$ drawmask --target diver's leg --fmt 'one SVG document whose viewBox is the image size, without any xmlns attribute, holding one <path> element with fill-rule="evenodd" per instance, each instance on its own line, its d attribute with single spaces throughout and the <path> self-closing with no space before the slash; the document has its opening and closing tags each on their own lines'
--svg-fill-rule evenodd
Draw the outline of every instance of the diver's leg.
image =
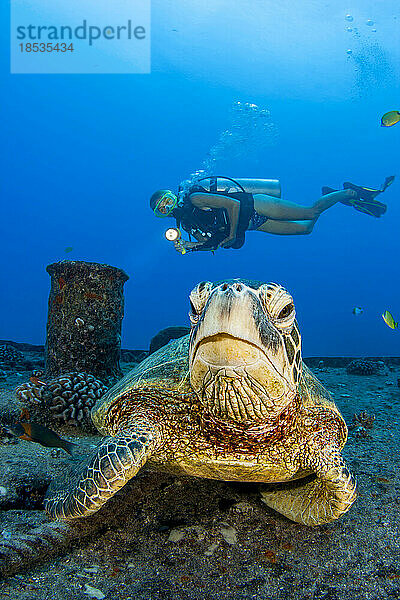
<svg viewBox="0 0 400 600">
<path fill-rule="evenodd" d="M 314 220 L 318 218 L 321 213 L 337 203 L 354 197 L 353 190 L 340 190 L 325 195 L 320 198 L 312 205 L 307 207 L 278 198 L 264 194 L 254 194 L 254 207 L 256 212 L 261 215 L 269 217 L 270 219 L 294 221 L 301 220 Z"/>
<path fill-rule="evenodd" d="M 263 225 L 259 227 L 256 231 L 258 231 L 280 235 L 306 235 L 311 233 L 315 224 L 316 220 L 292 221 L 284 221 L 272 220 L 268 219 Z"/>
</svg>

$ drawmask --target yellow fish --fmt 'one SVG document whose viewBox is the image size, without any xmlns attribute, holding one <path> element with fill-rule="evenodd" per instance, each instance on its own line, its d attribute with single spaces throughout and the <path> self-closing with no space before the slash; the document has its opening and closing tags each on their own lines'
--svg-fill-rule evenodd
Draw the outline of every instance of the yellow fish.
<svg viewBox="0 0 400 600">
<path fill-rule="evenodd" d="M 396 124 L 400 121 L 400 112 L 395 110 L 386 113 L 382 116 L 381 121 L 381 126 L 384 127 L 390 127 Z"/>
<path fill-rule="evenodd" d="M 382 315 L 382 317 L 385 322 L 391 329 L 395 329 L 398 328 L 399 324 L 397 321 L 396 323 L 392 315 L 389 311 L 386 310 Z"/>
</svg>

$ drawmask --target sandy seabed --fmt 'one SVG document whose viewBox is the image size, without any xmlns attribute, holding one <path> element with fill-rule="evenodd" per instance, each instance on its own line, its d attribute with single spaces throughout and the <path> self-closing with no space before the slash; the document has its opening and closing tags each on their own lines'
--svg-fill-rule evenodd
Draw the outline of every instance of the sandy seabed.
<svg viewBox="0 0 400 600">
<path fill-rule="evenodd" d="M 55 555 L 45 556 L 32 567 L 0 581 L 0 599 L 37 600 L 86 599 L 92 597 L 123 600 L 255 599 L 332 600 L 346 598 L 371 600 L 400 598 L 400 505 L 399 444 L 400 366 L 393 366 L 382 375 L 370 376 L 348 375 L 343 367 L 314 369 L 315 374 L 331 392 L 347 423 L 351 425 L 354 414 L 363 411 L 375 415 L 374 425 L 366 438 L 358 437 L 355 429 L 350 430 L 344 456 L 358 483 L 358 499 L 349 512 L 336 522 L 312 528 L 293 523 L 268 508 L 261 502 L 256 485 L 229 483 L 189 478 L 179 479 L 144 469 L 96 515 L 87 519 L 81 537 Z M 0 535 L 6 539 L 48 521 L 41 508 L 44 491 L 50 478 L 60 470 L 65 456 L 52 456 L 51 451 L 29 442 L 19 441 L 14 444 L 0 444 L 0 485 L 7 491 L 0 499 Z M 12 391 L 16 384 L 29 378 L 29 373 L 12 373 L 0 386 L 0 417 L 20 410 Z M 81 434 L 78 438 L 67 437 L 86 448 L 97 442 L 98 437 Z"/>
</svg>

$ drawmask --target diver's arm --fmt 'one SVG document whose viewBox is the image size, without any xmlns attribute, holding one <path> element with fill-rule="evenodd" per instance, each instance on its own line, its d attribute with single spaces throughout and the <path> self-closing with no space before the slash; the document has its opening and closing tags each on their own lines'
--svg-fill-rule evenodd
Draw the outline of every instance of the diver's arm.
<svg viewBox="0 0 400 600">
<path fill-rule="evenodd" d="M 199 242 L 192 242 L 185 240 L 181 239 L 174 242 L 174 247 L 178 252 L 182 253 L 182 248 L 188 252 L 195 251 L 212 251 L 216 248 L 206 246 L 204 239 Z"/>
<path fill-rule="evenodd" d="M 225 208 L 228 214 L 230 229 L 228 237 L 219 244 L 221 245 L 235 239 L 238 225 L 240 208 L 240 201 L 230 197 L 219 194 L 209 194 L 211 193 L 203 194 L 198 192 L 190 194 L 189 198 L 193 205 L 199 208 Z"/>
<path fill-rule="evenodd" d="M 198 242 L 193 242 L 185 240 L 181 238 L 174 242 L 175 249 L 180 252 L 182 247 L 188 251 L 213 251 L 218 246 L 210 247 L 210 238 L 204 238 L 200 232 L 193 232 L 192 230 L 191 234 Z"/>
<path fill-rule="evenodd" d="M 192 242 L 181 238 L 178 240 L 174 241 L 174 247 L 178 252 L 182 253 L 182 248 L 188 252 L 195 251 L 209 251 L 214 249 L 208 246 L 204 247 L 209 240 L 203 237 L 200 232 L 191 232 L 191 234 L 198 242 Z"/>
</svg>

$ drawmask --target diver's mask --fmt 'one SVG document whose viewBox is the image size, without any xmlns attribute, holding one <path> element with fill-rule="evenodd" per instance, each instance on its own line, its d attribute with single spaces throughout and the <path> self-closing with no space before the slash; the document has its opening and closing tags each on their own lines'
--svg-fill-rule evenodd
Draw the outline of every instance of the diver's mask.
<svg viewBox="0 0 400 600">
<path fill-rule="evenodd" d="M 173 192 L 167 191 L 161 197 L 154 209 L 154 213 L 156 217 L 161 217 L 161 218 L 170 216 L 173 211 L 177 205 L 178 201 L 177 196 Z"/>
</svg>

